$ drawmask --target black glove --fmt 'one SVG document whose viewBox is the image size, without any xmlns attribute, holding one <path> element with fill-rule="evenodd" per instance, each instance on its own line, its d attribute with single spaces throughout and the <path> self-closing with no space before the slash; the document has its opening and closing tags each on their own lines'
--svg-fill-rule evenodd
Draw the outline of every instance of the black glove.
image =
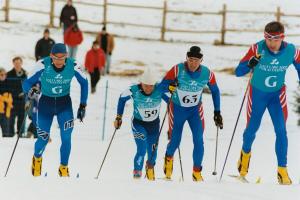
<svg viewBox="0 0 300 200">
<path fill-rule="evenodd" d="M 177 88 L 178 86 L 178 82 L 176 81 L 171 83 L 170 82 L 168 89 L 171 94 L 173 94 Z"/>
<path fill-rule="evenodd" d="M 120 115 L 118 114 L 115 119 L 114 123 L 114 127 L 117 129 L 119 129 L 121 127 L 122 123 L 122 115 Z"/>
<path fill-rule="evenodd" d="M 39 98 L 40 92 L 39 88 L 35 86 L 33 87 L 29 90 L 28 94 L 27 94 L 29 99 L 33 100 L 37 100 Z"/>
<path fill-rule="evenodd" d="M 261 57 L 261 55 L 257 54 L 254 56 L 252 56 L 248 62 L 248 66 L 251 70 L 252 69 L 258 64 Z"/>
<path fill-rule="evenodd" d="M 222 117 L 220 113 L 220 111 L 214 111 L 214 119 L 215 125 L 221 129 L 223 129 L 223 121 Z"/>
<path fill-rule="evenodd" d="M 82 104 L 80 104 L 80 105 L 77 112 L 77 119 L 78 119 L 82 122 L 85 116 L 86 105 Z"/>
</svg>

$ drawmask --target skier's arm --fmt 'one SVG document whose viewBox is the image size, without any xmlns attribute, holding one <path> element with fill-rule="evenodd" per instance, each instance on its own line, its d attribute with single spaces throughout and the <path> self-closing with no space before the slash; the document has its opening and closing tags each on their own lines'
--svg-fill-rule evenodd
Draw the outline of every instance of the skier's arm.
<svg viewBox="0 0 300 200">
<path fill-rule="evenodd" d="M 178 66 L 176 65 L 172 67 L 171 70 L 169 70 L 163 79 L 158 85 L 158 86 L 163 93 L 164 91 L 164 93 L 169 91 L 169 87 L 170 83 L 171 83 L 175 82 L 178 74 Z"/>
<path fill-rule="evenodd" d="M 252 45 L 245 56 L 243 57 L 239 63 L 239 64 L 235 70 L 235 73 L 237 77 L 243 76 L 244 75 L 250 72 L 251 68 L 248 67 L 248 63 L 249 61 L 252 57 L 257 55 L 257 44 L 253 44 L 255 45 Z"/>
<path fill-rule="evenodd" d="M 296 71 L 297 69 L 299 83 L 300 85 L 300 50 L 298 49 L 296 49 L 295 56 L 294 55 L 294 60 L 293 64 L 294 64 Z"/>
<path fill-rule="evenodd" d="M 123 115 L 126 102 L 131 98 L 132 93 L 130 89 L 128 89 L 123 92 L 121 94 L 118 101 L 117 111 L 117 115 L 121 116 Z"/>
<path fill-rule="evenodd" d="M 216 79 L 214 74 L 211 70 L 210 74 L 209 83 L 208 81 L 208 86 L 212 94 L 212 96 L 214 107 L 214 111 L 220 111 L 220 91 L 216 81 Z"/>
<path fill-rule="evenodd" d="M 164 93 L 162 94 L 162 98 L 168 105 L 170 98 L 167 94 L 171 94 L 169 93 Z"/>
<path fill-rule="evenodd" d="M 88 93 L 88 81 L 86 75 L 84 73 L 82 68 L 76 63 L 75 64 L 74 68 L 75 70 L 75 76 L 81 87 L 81 94 L 80 103 L 84 105 L 86 105 L 87 101 Z"/>
<path fill-rule="evenodd" d="M 22 86 L 24 94 L 27 94 L 34 84 L 35 85 L 38 81 L 39 83 L 39 79 L 41 75 L 44 70 L 44 65 L 42 60 L 38 61 L 37 64 L 36 69 L 32 75 L 27 78 L 29 79 L 24 80 L 22 84 Z"/>
</svg>

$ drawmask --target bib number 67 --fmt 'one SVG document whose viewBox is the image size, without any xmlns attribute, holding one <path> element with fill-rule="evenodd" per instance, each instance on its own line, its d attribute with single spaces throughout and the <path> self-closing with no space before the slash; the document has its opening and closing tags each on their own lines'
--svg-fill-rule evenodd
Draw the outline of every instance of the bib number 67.
<svg viewBox="0 0 300 200">
<path fill-rule="evenodd" d="M 198 95 L 187 95 L 182 98 L 182 102 L 186 104 L 195 103 L 198 101 Z"/>
</svg>

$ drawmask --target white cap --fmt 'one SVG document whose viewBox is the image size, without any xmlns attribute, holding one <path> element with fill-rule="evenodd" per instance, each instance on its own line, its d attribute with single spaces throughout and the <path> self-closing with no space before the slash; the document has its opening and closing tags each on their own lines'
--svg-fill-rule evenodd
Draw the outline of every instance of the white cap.
<svg viewBox="0 0 300 200">
<path fill-rule="evenodd" d="M 140 76 L 139 81 L 144 84 L 151 85 L 155 85 L 155 84 L 157 81 L 157 75 L 154 70 L 149 67 L 147 67 L 142 75 Z"/>
</svg>

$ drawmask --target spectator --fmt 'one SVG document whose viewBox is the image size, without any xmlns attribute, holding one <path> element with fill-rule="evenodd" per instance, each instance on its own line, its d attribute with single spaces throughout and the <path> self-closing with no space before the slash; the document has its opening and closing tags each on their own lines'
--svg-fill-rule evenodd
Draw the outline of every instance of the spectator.
<svg viewBox="0 0 300 200">
<path fill-rule="evenodd" d="M 110 72 L 110 65 L 112 52 L 114 48 L 114 39 L 113 35 L 109 34 L 106 30 L 106 28 L 104 25 L 101 32 L 100 32 L 96 38 L 96 40 L 99 44 L 101 48 L 105 52 L 106 56 L 105 74 L 109 74 Z"/>
<path fill-rule="evenodd" d="M 51 52 L 52 47 L 55 43 L 55 41 L 51 38 L 49 37 L 50 31 L 49 33 L 49 29 L 45 29 L 43 34 L 43 38 L 39 39 L 35 47 L 35 57 L 37 62 L 39 60 L 50 55 L 50 50 Z"/>
<path fill-rule="evenodd" d="M 94 41 L 91 49 L 86 53 L 85 62 L 85 67 L 89 73 L 90 74 L 91 82 L 91 92 L 94 93 L 96 92 L 96 86 L 98 82 L 100 79 L 100 75 L 104 69 L 105 61 L 105 55 L 104 51 L 100 48 L 99 43 L 96 41 Z"/>
<path fill-rule="evenodd" d="M 6 77 L 6 72 L 4 68 L 0 68 L 0 124 L 2 131 L 2 136 L 5 137 L 9 137 L 11 136 L 9 130 L 9 120 L 11 113 L 12 105 L 12 101 L 13 101 L 11 92 L 9 90 Z"/>
<path fill-rule="evenodd" d="M 63 30 L 65 33 L 65 30 L 78 21 L 77 14 L 75 7 L 73 7 L 72 2 L 72 0 L 67 0 L 67 3 L 63 8 L 61 12 L 60 19 L 60 27 L 63 23 Z"/>
<path fill-rule="evenodd" d="M 27 79 L 27 73 L 22 67 L 23 62 L 21 57 L 14 57 L 12 61 L 13 63 L 14 68 L 10 71 L 7 74 L 7 78 L 9 87 L 12 92 L 13 102 L 13 106 L 12 113 L 10 118 L 9 127 L 9 135 L 10 133 L 13 137 L 15 133 L 15 118 L 17 118 L 17 133 L 19 133 L 21 137 L 23 137 L 24 131 L 24 125 L 22 128 L 22 123 L 24 119 L 25 109 L 24 110 L 25 103 L 24 92 L 23 94 L 22 84 L 23 80 Z"/>
<path fill-rule="evenodd" d="M 77 49 L 78 49 L 78 45 L 82 43 L 83 39 L 83 35 L 77 24 L 75 22 L 75 24 L 71 26 L 65 31 L 64 38 L 64 42 L 68 47 L 68 49 L 69 57 L 74 58 L 76 57 Z"/>
</svg>

